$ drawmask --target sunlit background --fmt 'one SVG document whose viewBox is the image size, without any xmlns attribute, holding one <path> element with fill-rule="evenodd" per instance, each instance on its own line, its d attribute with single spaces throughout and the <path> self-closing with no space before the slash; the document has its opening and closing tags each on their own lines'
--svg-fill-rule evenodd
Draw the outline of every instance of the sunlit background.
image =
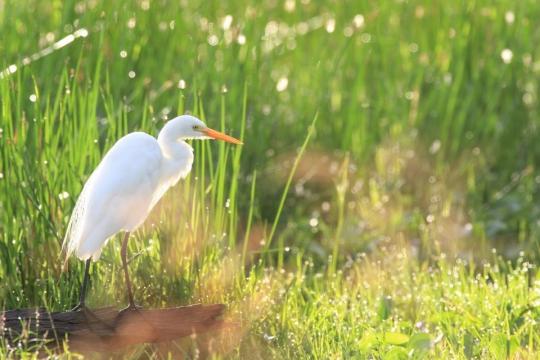
<svg viewBox="0 0 540 360">
<path fill-rule="evenodd" d="M 244 138 L 245 146 L 236 148 L 220 143 L 194 144 L 196 160 L 191 176 L 167 194 L 129 244 L 136 298 L 146 307 L 164 307 L 200 302 L 225 302 L 229 308 L 227 318 L 238 327 L 211 340 L 189 340 L 166 348 L 145 346 L 129 350 L 127 357 L 208 354 L 245 358 L 248 354 L 263 358 L 423 356 L 458 358 L 538 355 L 540 281 L 535 273 L 540 254 L 540 157 L 538 92 L 540 75 L 540 5 L 535 1 L 323 1 L 307 0 L 231 1 L 34 1 L 0 0 L 0 305 L 4 308 L 44 306 L 63 311 L 76 302 L 83 264 L 73 258 L 67 271 L 62 271 L 60 248 L 69 217 L 83 184 L 108 148 L 125 133 L 142 130 L 156 135 L 166 121 L 182 113 L 196 114 L 211 126 Z M 93 268 L 89 306 L 124 305 L 124 284 L 120 272 L 119 240 L 110 241 L 100 262 Z M 0 346 L 0 354 L 15 354 L 18 350 Z"/>
</svg>

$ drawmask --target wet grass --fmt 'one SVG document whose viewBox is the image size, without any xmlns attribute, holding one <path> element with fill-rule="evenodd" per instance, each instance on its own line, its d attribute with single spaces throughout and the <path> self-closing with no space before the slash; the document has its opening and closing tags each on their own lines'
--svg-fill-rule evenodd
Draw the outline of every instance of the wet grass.
<svg viewBox="0 0 540 360">
<path fill-rule="evenodd" d="M 540 229 L 540 147 L 538 140 L 539 6 L 535 1 L 403 2 L 348 1 L 339 5 L 329 2 L 299 1 L 238 2 L 226 5 L 217 2 L 101 1 L 0 1 L 0 89 L 0 308 L 44 306 L 57 310 L 70 308 L 77 300 L 83 264 L 74 258 L 63 273 L 60 248 L 68 219 L 82 185 L 105 152 L 121 136 L 140 129 L 155 135 L 167 120 L 186 111 L 198 115 L 210 125 L 244 139 L 245 145 L 237 148 L 223 143 L 194 143 L 195 162 L 191 176 L 167 194 L 130 242 L 131 270 L 137 298 L 145 306 L 169 306 L 200 302 L 226 302 L 240 330 L 217 337 L 211 348 L 216 357 L 309 358 L 536 358 L 540 344 L 538 303 L 540 295 L 537 270 Z M 126 303 L 117 242 L 114 238 L 93 270 L 88 302 L 93 307 Z M 121 355 L 131 358 L 198 356 L 196 341 L 164 347 L 139 346 Z M 28 336 L 17 349 L 0 344 L 0 356 L 36 356 L 37 345 L 28 345 Z"/>
</svg>

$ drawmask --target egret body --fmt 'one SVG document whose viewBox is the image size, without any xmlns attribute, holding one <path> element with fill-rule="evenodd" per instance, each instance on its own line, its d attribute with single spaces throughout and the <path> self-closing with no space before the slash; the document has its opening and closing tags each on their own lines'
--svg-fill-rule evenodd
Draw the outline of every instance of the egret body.
<svg viewBox="0 0 540 360">
<path fill-rule="evenodd" d="M 136 230 L 145 220 L 152 209 L 168 189 L 190 173 L 194 157 L 193 148 L 184 140 L 193 139 L 217 139 L 236 144 L 243 144 L 240 140 L 209 128 L 201 120 L 189 115 L 182 115 L 167 122 L 157 138 L 142 132 L 131 133 L 119 139 L 107 153 L 86 182 L 73 210 L 63 245 L 67 257 L 74 254 L 80 259 L 86 261 L 85 272 L 80 295 L 80 301 L 76 309 L 85 307 L 85 296 L 91 260 L 98 261 L 103 248 L 109 239 L 119 232 L 125 232 L 121 253 L 130 309 L 135 307 L 126 261 L 127 243 L 130 233 Z"/>
</svg>

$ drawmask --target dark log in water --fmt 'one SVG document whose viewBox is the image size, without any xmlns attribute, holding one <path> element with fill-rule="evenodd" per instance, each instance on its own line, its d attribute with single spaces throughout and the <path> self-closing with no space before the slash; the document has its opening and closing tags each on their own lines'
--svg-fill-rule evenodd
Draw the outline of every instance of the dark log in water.
<svg viewBox="0 0 540 360">
<path fill-rule="evenodd" d="M 50 340 L 49 346 L 61 349 L 63 340 L 67 338 L 70 349 L 81 352 L 97 351 L 104 352 L 115 351 L 130 345 L 145 343 L 156 343 L 174 340 L 187 336 L 221 329 L 225 323 L 220 318 L 225 309 L 224 304 L 198 305 L 164 309 L 146 309 L 118 311 L 111 307 L 89 310 L 61 312 L 49 312 L 44 308 L 9 310 L 0 314 L 0 335 L 12 343 L 23 337 L 31 342 L 45 339 Z"/>
</svg>

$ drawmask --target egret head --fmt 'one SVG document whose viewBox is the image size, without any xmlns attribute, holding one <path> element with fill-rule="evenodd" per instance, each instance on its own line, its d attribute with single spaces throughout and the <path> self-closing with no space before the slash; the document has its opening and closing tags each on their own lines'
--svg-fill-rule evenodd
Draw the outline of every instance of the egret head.
<svg viewBox="0 0 540 360">
<path fill-rule="evenodd" d="M 174 141 L 192 139 L 215 139 L 237 144 L 243 144 L 240 140 L 215 130 L 208 128 L 202 120 L 190 115 L 182 115 L 177 117 L 176 117 L 166 123 L 160 133 L 160 137 L 164 136 L 166 138 Z"/>
</svg>

